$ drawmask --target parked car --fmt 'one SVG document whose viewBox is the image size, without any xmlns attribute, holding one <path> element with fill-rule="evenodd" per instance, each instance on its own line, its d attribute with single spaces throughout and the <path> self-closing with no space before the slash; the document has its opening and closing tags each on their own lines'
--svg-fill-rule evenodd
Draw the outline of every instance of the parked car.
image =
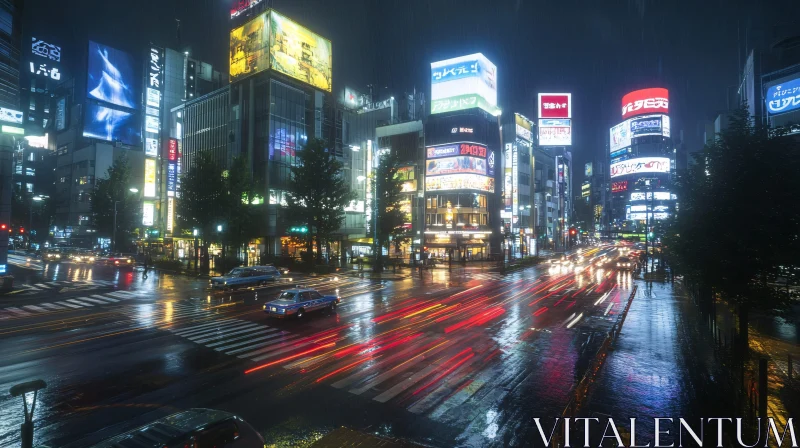
<svg viewBox="0 0 800 448">
<path fill-rule="evenodd" d="M 212 289 L 234 289 L 242 287 L 257 286 L 263 286 L 271 282 L 275 282 L 281 278 L 281 273 L 275 266 L 268 265 L 266 266 L 242 267 L 234 268 L 225 275 L 218 277 L 213 277 L 210 282 Z"/>
<path fill-rule="evenodd" d="M 196 408 L 172 414 L 133 430 L 119 435 L 92 446 L 91 448 L 146 447 L 180 448 L 189 447 L 213 447 L 240 448 L 261 447 L 265 446 L 263 438 L 253 427 L 236 415 L 226 412 L 217 410 Z"/>
<path fill-rule="evenodd" d="M 340 302 L 340 298 L 335 295 L 324 295 L 313 289 L 290 289 L 280 293 L 276 299 L 267 303 L 263 306 L 264 311 L 270 316 L 280 318 L 290 317 L 301 318 L 308 312 L 320 310 L 325 310 L 334 311 Z"/>
</svg>

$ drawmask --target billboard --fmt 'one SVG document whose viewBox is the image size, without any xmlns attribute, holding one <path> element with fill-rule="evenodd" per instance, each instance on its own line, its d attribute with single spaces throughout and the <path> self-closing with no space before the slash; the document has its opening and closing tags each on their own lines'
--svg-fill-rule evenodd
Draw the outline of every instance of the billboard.
<svg viewBox="0 0 800 448">
<path fill-rule="evenodd" d="M 458 156 L 452 157 L 428 160 L 426 163 L 426 175 L 431 176 L 449 174 L 469 173 L 487 175 L 487 168 L 485 159 L 467 156 Z"/>
<path fill-rule="evenodd" d="M 769 115 L 776 115 L 796 110 L 800 108 L 800 77 L 795 79 L 772 86 L 768 87 L 765 99 L 766 103 L 767 111 Z"/>
<path fill-rule="evenodd" d="M 588 162 L 586 163 L 585 164 L 585 168 L 584 173 L 585 177 L 592 177 L 593 173 L 593 166 L 592 162 Z"/>
<path fill-rule="evenodd" d="M 447 112 L 478 107 L 494 115 L 500 113 L 497 104 L 497 69 L 495 65 L 480 53 L 468 55 L 431 63 L 431 114 Z"/>
<path fill-rule="evenodd" d="M 621 123 L 610 128 L 610 152 L 613 153 L 621 149 L 631 145 L 630 120 L 626 120 Z"/>
<path fill-rule="evenodd" d="M 571 119 L 540 119 L 538 129 L 540 146 L 569 146 L 572 144 L 571 129 Z"/>
<path fill-rule="evenodd" d="M 630 194 L 630 201 L 649 200 L 667 200 L 674 199 L 669 192 L 641 192 L 637 191 Z"/>
<path fill-rule="evenodd" d="M 257 16 L 243 25 L 232 30 L 230 34 L 229 54 L 230 58 L 230 80 L 233 82 L 246 76 L 270 69 L 308 84 L 316 88 L 330 92 L 332 88 L 332 49 L 331 42 L 271 9 Z"/>
<path fill-rule="evenodd" d="M 152 226 L 154 223 L 154 209 L 155 211 L 154 203 L 150 202 L 144 202 L 142 212 L 142 226 Z"/>
<path fill-rule="evenodd" d="M 23 124 L 23 112 L 17 110 L 1 107 L 0 108 L 0 121 L 16 124 Z"/>
<path fill-rule="evenodd" d="M 177 162 L 168 162 L 167 167 L 167 197 L 174 197 L 177 190 L 177 179 L 178 169 Z"/>
<path fill-rule="evenodd" d="M 670 159 L 663 157 L 641 157 L 639 158 L 631 159 L 615 163 L 610 166 L 610 177 L 612 178 L 625 175 L 651 173 L 670 173 Z"/>
<path fill-rule="evenodd" d="M 662 113 L 669 114 L 668 90 L 663 88 L 649 88 L 631 92 L 622 97 L 622 115 L 623 119 L 642 114 Z"/>
<path fill-rule="evenodd" d="M 494 179 L 490 177 L 473 174 L 454 174 L 452 175 L 447 175 L 431 177 L 426 177 L 425 182 L 425 191 L 458 190 L 477 190 L 491 193 L 494 192 Z"/>
<path fill-rule="evenodd" d="M 87 102 L 85 109 L 83 136 L 112 142 L 117 141 L 130 145 L 135 145 L 141 143 L 141 128 L 138 114 L 120 110 L 113 109 L 91 102 Z"/>
<path fill-rule="evenodd" d="M 62 97 L 57 100 L 56 107 L 55 123 L 56 131 L 62 131 L 66 129 L 67 125 L 67 116 L 66 97 Z"/>
<path fill-rule="evenodd" d="M 650 115 L 633 118 L 627 121 L 630 121 L 629 128 L 631 138 L 652 135 L 670 137 L 669 118 L 667 115 L 658 115 Z"/>
<path fill-rule="evenodd" d="M 152 138 L 145 138 L 145 155 L 149 157 L 158 157 L 158 139 Z"/>
<path fill-rule="evenodd" d="M 144 188 L 143 195 L 146 197 L 156 197 L 156 159 L 147 158 L 145 159 L 144 176 Z"/>
<path fill-rule="evenodd" d="M 581 186 L 581 197 L 589 197 L 591 194 L 591 185 L 588 181 L 584 181 Z"/>
<path fill-rule="evenodd" d="M 627 191 L 628 187 L 628 181 L 614 181 L 616 182 L 611 182 L 611 192 L 614 193 L 622 192 Z"/>
<path fill-rule="evenodd" d="M 552 118 L 571 118 L 571 93 L 538 93 L 538 104 L 539 118 L 541 119 Z"/>
<path fill-rule="evenodd" d="M 426 148 L 427 159 L 432 159 L 455 156 L 458 155 L 464 155 L 485 158 L 487 157 L 487 150 L 485 146 L 481 145 L 466 143 L 460 143 L 458 144 L 452 144 L 436 146 Z"/>
<path fill-rule="evenodd" d="M 521 139 L 531 142 L 533 141 L 532 132 L 532 127 L 533 123 L 522 115 L 515 113 L 516 136 Z"/>
<path fill-rule="evenodd" d="M 129 109 L 138 109 L 139 98 L 138 87 L 141 81 L 135 79 L 134 60 L 129 54 L 105 45 L 90 41 L 89 45 L 87 77 L 87 97 Z"/>
</svg>

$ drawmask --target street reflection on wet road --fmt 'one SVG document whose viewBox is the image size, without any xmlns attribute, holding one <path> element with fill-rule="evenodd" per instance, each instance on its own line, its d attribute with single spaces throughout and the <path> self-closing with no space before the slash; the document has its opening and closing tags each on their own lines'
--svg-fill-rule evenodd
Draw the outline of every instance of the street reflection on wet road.
<svg viewBox="0 0 800 448">
<path fill-rule="evenodd" d="M 309 313 L 300 322 L 269 319 L 260 309 L 280 288 L 209 294 L 203 281 L 152 273 L 145 280 L 139 271 L 87 272 L 81 267 L 55 266 L 44 269 L 49 277 L 66 268 L 69 276 L 113 278 L 117 288 L 135 292 L 136 297 L 90 308 L 62 310 L 5 320 L 7 343 L 0 346 L 0 357 L 7 361 L 0 369 L 0 387 L 40 376 L 52 385 L 41 397 L 37 438 L 59 446 L 88 443 L 84 436 L 125 420 L 129 427 L 178 408 L 197 406 L 225 409 L 239 414 L 262 432 L 282 439 L 281 431 L 300 431 L 303 440 L 341 425 L 359 428 L 380 428 L 394 436 L 407 437 L 445 446 L 483 446 L 508 443 L 521 444 L 532 436 L 531 418 L 559 415 L 597 347 L 630 297 L 631 273 L 596 266 L 587 252 L 587 262 L 542 265 L 506 275 L 475 270 L 437 270 L 399 281 L 372 281 L 349 277 L 303 278 L 302 285 L 343 298 L 336 312 Z M 22 406 L 5 398 L 0 399 L 0 446 L 16 443 Z M 89 436 L 108 436 L 112 429 Z"/>
</svg>

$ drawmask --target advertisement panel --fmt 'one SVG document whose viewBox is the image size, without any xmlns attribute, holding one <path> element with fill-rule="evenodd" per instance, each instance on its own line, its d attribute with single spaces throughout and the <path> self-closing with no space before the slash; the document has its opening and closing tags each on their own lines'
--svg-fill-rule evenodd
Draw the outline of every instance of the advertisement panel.
<svg viewBox="0 0 800 448">
<path fill-rule="evenodd" d="M 142 226 L 152 226 L 154 223 L 154 218 L 155 210 L 154 203 L 150 202 L 144 202 L 142 212 Z"/>
<path fill-rule="evenodd" d="M 144 189 L 143 193 L 144 197 L 156 197 L 156 159 L 147 158 L 145 159 L 144 180 Z"/>
<path fill-rule="evenodd" d="M 610 170 L 610 177 L 612 178 L 625 175 L 649 173 L 670 173 L 670 159 L 663 157 L 641 157 L 639 158 L 631 159 L 616 163 L 611 165 Z"/>
<path fill-rule="evenodd" d="M 332 49 L 331 42 L 282 15 L 274 11 L 266 11 L 243 25 L 232 30 L 230 34 L 229 56 L 230 62 L 230 80 L 233 82 L 246 76 L 270 69 L 306 83 L 316 88 L 330 92 L 332 88 Z"/>
<path fill-rule="evenodd" d="M 648 115 L 630 119 L 630 126 L 629 124 L 631 138 L 652 135 L 664 136 L 669 137 L 669 117 L 665 115 Z"/>
<path fill-rule="evenodd" d="M 490 177 L 473 174 L 454 174 L 452 175 L 447 175 L 431 177 L 426 177 L 425 182 L 425 191 L 462 190 L 462 189 L 475 190 L 494 193 L 494 179 Z"/>
<path fill-rule="evenodd" d="M 571 93 L 538 93 L 538 105 L 539 117 L 540 119 L 551 118 L 571 118 Z"/>
<path fill-rule="evenodd" d="M 582 183 L 581 188 L 581 197 L 589 197 L 591 194 L 591 184 L 587 181 L 586 181 Z"/>
<path fill-rule="evenodd" d="M 480 53 L 468 55 L 431 63 L 431 114 L 460 110 L 476 107 L 481 108 L 494 115 L 499 113 L 497 106 L 497 69 L 495 65 Z"/>
<path fill-rule="evenodd" d="M 172 162 L 177 161 L 178 157 L 178 141 L 174 138 L 169 138 L 167 148 L 167 153 L 166 157 L 168 161 Z"/>
<path fill-rule="evenodd" d="M 88 55 L 87 84 L 87 96 L 91 98 L 118 106 L 131 109 L 138 109 L 140 98 L 138 91 L 139 81 L 135 79 L 134 61 L 133 57 L 127 53 L 102 44 L 90 41 Z"/>
<path fill-rule="evenodd" d="M 569 146 L 572 144 L 571 129 L 571 120 L 567 119 L 540 119 L 538 128 L 539 136 L 539 146 Z"/>
<path fill-rule="evenodd" d="M 611 182 L 611 192 L 614 193 L 622 192 L 627 191 L 628 187 L 628 181 L 614 181 L 616 182 Z"/>
<path fill-rule="evenodd" d="M 0 121 L 16 124 L 23 124 L 23 112 L 7 108 L 0 107 Z"/>
<path fill-rule="evenodd" d="M 113 109 L 91 102 L 87 102 L 85 109 L 83 136 L 89 138 L 93 138 L 112 142 L 119 141 L 125 144 L 132 145 L 141 143 L 141 127 L 138 114 L 120 110 Z"/>
<path fill-rule="evenodd" d="M 668 90 L 663 88 L 649 88 L 635 91 L 629 93 L 622 97 L 622 117 L 625 119 L 636 115 L 658 113 L 669 114 Z"/>
<path fill-rule="evenodd" d="M 505 159 L 503 184 L 504 192 L 504 206 L 506 212 L 511 213 L 512 203 L 512 166 L 513 162 L 512 155 L 512 145 L 508 142 L 505 146 L 504 155 L 504 161 Z"/>
<path fill-rule="evenodd" d="M 796 78 L 789 81 L 768 87 L 765 98 L 768 115 L 776 115 L 796 110 L 800 108 L 800 78 Z"/>
<path fill-rule="evenodd" d="M 158 139 L 154 138 L 145 138 L 145 156 L 150 157 L 158 157 Z"/>
<path fill-rule="evenodd" d="M 270 68 L 321 90 L 332 92 L 332 49 L 331 42 L 273 10 L 269 22 L 269 38 L 270 42 L 269 51 Z"/>
<path fill-rule="evenodd" d="M 668 218 L 670 214 L 663 212 L 650 213 L 644 212 L 633 212 L 627 213 L 626 220 L 649 220 L 653 219 L 658 220 L 664 220 Z"/>
<path fill-rule="evenodd" d="M 589 163 L 585 163 L 585 168 L 584 173 L 585 177 L 592 177 L 593 173 L 593 166 L 592 162 L 587 162 Z"/>
<path fill-rule="evenodd" d="M 67 112 L 66 101 L 66 97 L 60 97 L 56 104 L 56 110 L 55 123 L 56 131 L 62 131 L 66 129 L 66 118 Z"/>
<path fill-rule="evenodd" d="M 630 120 L 626 120 L 621 123 L 610 128 L 610 152 L 613 153 L 621 149 L 631 145 Z"/>
<path fill-rule="evenodd" d="M 167 167 L 167 197 L 174 197 L 177 190 L 177 170 L 178 172 L 177 162 L 168 162 Z"/>
<path fill-rule="evenodd" d="M 672 197 L 670 192 L 632 192 L 630 196 L 630 201 L 651 200 L 670 200 Z"/>
<path fill-rule="evenodd" d="M 495 153 L 494 151 L 490 151 L 488 156 L 487 159 L 487 173 L 490 177 L 494 177 L 495 173 Z"/>
<path fill-rule="evenodd" d="M 532 133 L 533 123 L 522 115 L 515 113 L 516 136 L 520 138 L 529 142 L 533 141 Z"/>
<path fill-rule="evenodd" d="M 166 229 L 168 232 L 172 232 L 174 227 L 173 224 L 174 220 L 175 208 L 175 199 L 170 197 L 167 201 L 167 216 Z"/>
<path fill-rule="evenodd" d="M 465 155 L 483 158 L 487 158 L 487 148 L 482 145 L 467 143 L 461 143 L 457 144 L 443 145 L 432 147 L 428 147 L 426 152 L 427 154 L 427 159 L 431 159 L 447 157 L 458 155 Z"/>
</svg>

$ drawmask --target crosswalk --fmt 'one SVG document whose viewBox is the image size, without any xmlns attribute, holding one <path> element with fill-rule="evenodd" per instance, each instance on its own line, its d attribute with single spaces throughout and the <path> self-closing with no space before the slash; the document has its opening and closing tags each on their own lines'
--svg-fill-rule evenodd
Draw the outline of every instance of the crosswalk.
<svg viewBox="0 0 800 448">
<path fill-rule="evenodd" d="M 107 280 L 64 280 L 62 281 L 45 282 L 32 284 L 23 284 L 15 285 L 15 288 L 31 292 L 44 291 L 49 291 L 58 290 L 65 287 L 97 287 L 114 286 L 115 282 Z"/>
<path fill-rule="evenodd" d="M 508 277 L 502 274 L 498 273 L 476 273 L 470 275 L 471 278 L 479 280 L 487 280 L 500 281 L 508 279 Z"/>
<path fill-rule="evenodd" d="M 114 304 L 138 297 L 135 292 L 119 290 L 108 293 L 77 297 L 49 303 L 38 303 L 34 305 L 21 305 L 13 307 L 8 307 L 0 308 L 0 320 L 23 317 L 27 317 L 46 312 L 57 311 L 73 310 L 98 306 Z"/>
<path fill-rule="evenodd" d="M 308 337 L 304 338 L 300 335 L 294 335 L 288 332 L 262 324 L 234 318 L 229 318 L 210 323 L 206 323 L 184 328 L 170 330 L 173 334 L 216 351 L 242 359 L 248 359 L 256 362 L 291 351 L 315 345 L 314 338 Z"/>
</svg>

